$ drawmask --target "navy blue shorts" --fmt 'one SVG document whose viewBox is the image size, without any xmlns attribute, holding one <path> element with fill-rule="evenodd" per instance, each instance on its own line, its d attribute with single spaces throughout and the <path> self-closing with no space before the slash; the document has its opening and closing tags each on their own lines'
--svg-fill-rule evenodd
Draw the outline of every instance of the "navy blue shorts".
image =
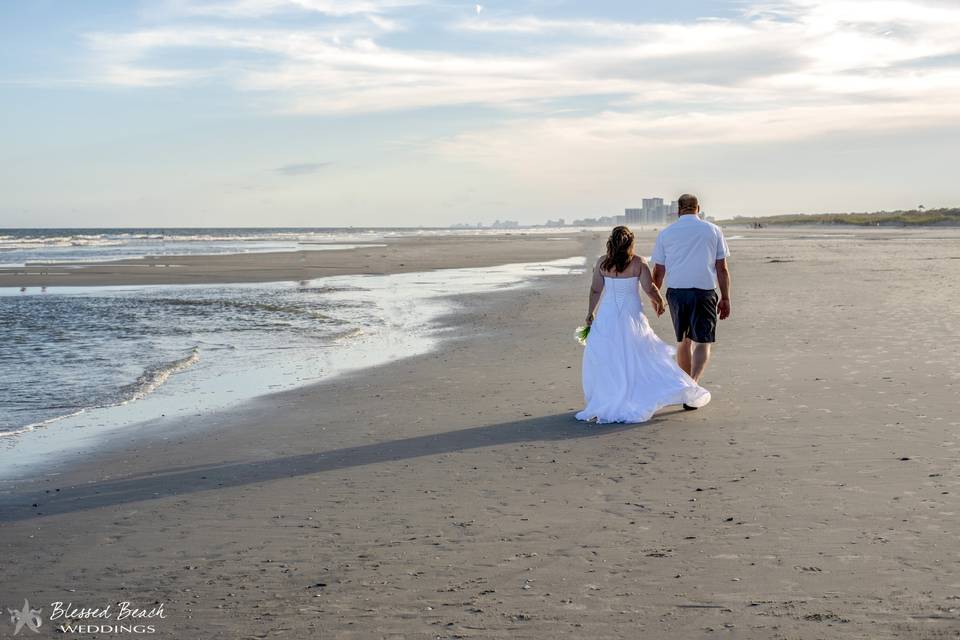
<svg viewBox="0 0 960 640">
<path fill-rule="evenodd" d="M 719 300 L 717 291 L 694 288 L 668 288 L 666 295 L 675 331 L 677 342 L 681 342 L 686 338 L 698 343 L 715 343 L 715 335 L 718 318 L 717 304 Z"/>
</svg>

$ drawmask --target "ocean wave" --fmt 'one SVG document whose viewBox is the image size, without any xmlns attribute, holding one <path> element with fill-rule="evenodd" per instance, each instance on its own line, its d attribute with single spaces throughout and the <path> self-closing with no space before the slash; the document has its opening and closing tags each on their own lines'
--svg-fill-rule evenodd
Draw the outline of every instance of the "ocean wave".
<svg viewBox="0 0 960 640">
<path fill-rule="evenodd" d="M 222 233 L 113 233 L 91 234 L 48 234 L 42 233 L 0 234 L 0 245 L 13 248 L 56 246 L 120 246 L 128 244 L 197 243 L 229 242 L 233 243 L 260 242 L 289 242 L 320 243 L 357 240 L 368 241 L 380 238 L 383 234 L 377 233 L 373 234 L 338 230 L 334 232 L 326 231 L 277 231 Z"/>
<path fill-rule="evenodd" d="M 20 435 L 24 433 L 30 432 L 61 420 L 83 414 L 88 409 L 84 408 L 66 414 L 57 416 L 8 431 L 0 431 L 0 438 L 3 438 Z"/>
<path fill-rule="evenodd" d="M 337 342 L 341 342 L 350 340 L 362 337 L 368 334 L 363 329 L 359 328 L 354 328 L 338 334 L 335 338 Z"/>
<path fill-rule="evenodd" d="M 124 404 L 141 399 L 155 390 L 167 380 L 171 375 L 184 371 L 198 362 L 200 358 L 199 347 L 194 347 L 189 355 L 184 358 L 149 368 L 133 383 L 121 389 L 121 394 L 128 396 L 120 402 L 113 404 Z"/>
<path fill-rule="evenodd" d="M 297 292 L 303 294 L 323 294 L 334 293 L 351 292 L 366 291 L 362 287 L 354 286 L 355 287 L 341 286 L 317 286 L 301 285 L 297 287 Z"/>
<path fill-rule="evenodd" d="M 189 299 L 167 298 L 155 298 L 152 302 L 173 306 L 222 308 L 227 307 L 250 311 L 261 311 L 275 313 L 284 313 L 309 317 L 320 320 L 333 321 L 331 317 L 321 313 L 293 305 L 288 305 L 258 302 L 247 302 L 223 299 Z"/>
<path fill-rule="evenodd" d="M 77 409 L 64 414 L 33 423 L 8 431 L 0 431 L 0 438 L 14 436 L 33 431 L 65 419 L 80 415 L 89 410 L 124 405 L 142 399 L 160 387 L 170 376 L 183 371 L 191 367 L 199 361 L 200 355 L 199 347 L 193 347 L 188 355 L 182 358 L 150 367 L 141 374 L 135 382 L 120 388 L 119 392 L 111 398 L 96 403 L 90 406 Z"/>
</svg>

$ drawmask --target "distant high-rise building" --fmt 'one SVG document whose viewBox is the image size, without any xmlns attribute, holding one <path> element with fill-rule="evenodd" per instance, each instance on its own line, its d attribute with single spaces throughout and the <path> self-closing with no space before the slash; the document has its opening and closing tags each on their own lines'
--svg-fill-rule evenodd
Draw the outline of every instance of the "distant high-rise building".
<svg viewBox="0 0 960 640">
<path fill-rule="evenodd" d="M 644 198 L 642 201 L 643 210 L 648 211 L 652 211 L 659 207 L 663 205 L 663 198 Z"/>
<path fill-rule="evenodd" d="M 670 208 L 669 204 L 662 204 L 657 208 L 658 214 L 658 225 L 665 225 L 669 223 L 669 214 Z"/>
<path fill-rule="evenodd" d="M 678 212 L 678 203 L 674 201 L 665 202 L 663 198 L 642 198 L 642 208 L 627 208 L 623 217 L 625 224 L 644 226 L 664 226 L 672 222 Z"/>
</svg>

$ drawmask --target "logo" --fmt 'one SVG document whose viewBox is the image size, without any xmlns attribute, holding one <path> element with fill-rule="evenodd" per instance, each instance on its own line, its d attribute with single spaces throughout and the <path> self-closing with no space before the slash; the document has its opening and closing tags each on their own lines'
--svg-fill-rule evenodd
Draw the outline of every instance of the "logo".
<svg viewBox="0 0 960 640">
<path fill-rule="evenodd" d="M 50 603 L 50 612 L 47 619 L 55 631 L 66 634 L 94 634 L 97 638 L 104 634 L 157 634 L 156 622 L 167 617 L 163 603 L 156 601 L 149 607 L 139 607 L 128 601 L 123 601 L 96 607 L 82 606 L 75 606 L 73 602 L 54 601 Z M 44 621 L 42 616 L 43 608 L 31 608 L 29 601 L 24 599 L 23 607 L 19 610 L 8 607 L 11 622 L 14 626 L 13 636 L 18 636 L 24 627 L 35 633 L 39 633 Z"/>
<path fill-rule="evenodd" d="M 25 625 L 33 632 L 39 632 L 42 621 L 41 615 L 42 609 L 31 609 L 29 603 L 25 598 L 23 608 L 19 610 L 7 608 L 11 616 L 11 622 L 16 626 L 13 635 L 18 635 Z"/>
</svg>

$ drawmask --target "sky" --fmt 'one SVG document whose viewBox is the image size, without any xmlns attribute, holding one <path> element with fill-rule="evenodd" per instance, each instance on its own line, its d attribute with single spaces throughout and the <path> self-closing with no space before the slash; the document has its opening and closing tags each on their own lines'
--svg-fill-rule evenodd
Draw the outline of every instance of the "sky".
<svg viewBox="0 0 960 640">
<path fill-rule="evenodd" d="M 707 214 L 717 216 L 908 209 L 960 205 L 956 168 L 960 126 L 960 0 L 530 0 L 466 2 L 447 0 L 0 0 L 0 227 L 285 226 L 439 226 L 509 219 L 527 223 L 617 214 L 648 197 L 697 193 Z"/>
</svg>

